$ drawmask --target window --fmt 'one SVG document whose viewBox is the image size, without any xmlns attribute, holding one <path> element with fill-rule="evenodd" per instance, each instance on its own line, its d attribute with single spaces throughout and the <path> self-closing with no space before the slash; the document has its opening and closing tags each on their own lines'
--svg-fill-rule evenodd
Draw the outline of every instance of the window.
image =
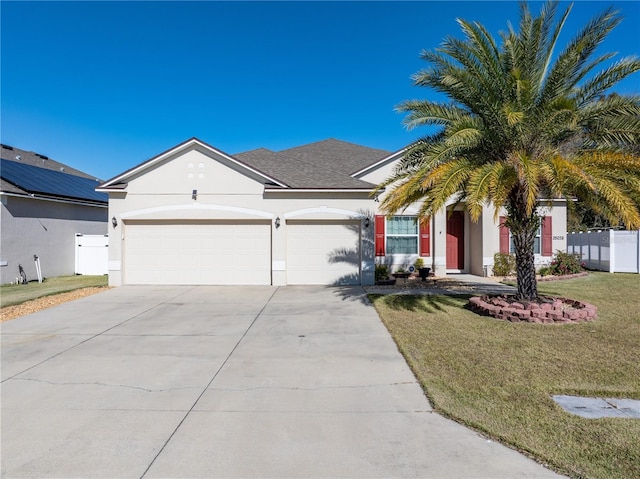
<svg viewBox="0 0 640 479">
<path fill-rule="evenodd" d="M 419 231 L 416 217 L 412 216 L 395 216 L 386 220 L 386 254 L 418 254 L 418 245 Z"/>
<path fill-rule="evenodd" d="M 411 255 L 419 254 L 424 257 L 430 256 L 431 246 L 431 221 L 428 217 L 419 223 L 416 216 L 399 216 L 388 218 L 382 215 L 376 215 L 374 221 L 375 245 L 375 256 L 380 257 L 396 254 Z M 508 246 L 508 237 L 505 237 L 504 245 L 505 251 Z"/>
<path fill-rule="evenodd" d="M 552 256 L 553 242 L 552 230 L 553 224 L 552 216 L 545 216 L 541 218 L 541 225 L 534 239 L 534 253 L 544 256 Z M 507 217 L 501 216 L 499 223 L 500 236 L 499 245 L 499 251 L 502 253 L 513 253 L 514 251 L 513 241 L 509 229 L 504 225 Z"/>
<path fill-rule="evenodd" d="M 541 254 L 541 243 L 542 227 L 540 226 L 538 230 L 534 239 L 534 254 Z M 515 255 L 515 248 L 512 235 L 509 232 L 509 252 Z"/>
</svg>

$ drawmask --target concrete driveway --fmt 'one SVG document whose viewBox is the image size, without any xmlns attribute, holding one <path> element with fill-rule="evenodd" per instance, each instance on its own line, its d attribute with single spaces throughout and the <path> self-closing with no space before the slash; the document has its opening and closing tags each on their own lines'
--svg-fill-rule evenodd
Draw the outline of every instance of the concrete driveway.
<svg viewBox="0 0 640 479">
<path fill-rule="evenodd" d="M 361 288 L 285 287 L 126 287 L 115 289 L 2 324 L 2 477 L 148 477 L 492 477 L 558 477 L 534 462 L 430 411 L 430 405 Z"/>
</svg>

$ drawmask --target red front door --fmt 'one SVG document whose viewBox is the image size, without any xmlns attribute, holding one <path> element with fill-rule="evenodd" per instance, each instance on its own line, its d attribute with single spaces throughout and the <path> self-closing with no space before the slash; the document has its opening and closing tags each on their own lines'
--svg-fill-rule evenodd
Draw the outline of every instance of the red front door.
<svg viewBox="0 0 640 479">
<path fill-rule="evenodd" d="M 464 267 L 464 213 L 461 211 L 455 211 L 447 219 L 446 257 L 446 265 L 447 269 L 453 269 L 462 270 Z"/>
</svg>

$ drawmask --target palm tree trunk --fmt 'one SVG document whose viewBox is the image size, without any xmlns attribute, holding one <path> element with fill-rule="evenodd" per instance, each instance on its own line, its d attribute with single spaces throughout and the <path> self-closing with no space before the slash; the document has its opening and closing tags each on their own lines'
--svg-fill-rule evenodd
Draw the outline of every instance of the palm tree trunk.
<svg viewBox="0 0 640 479">
<path fill-rule="evenodd" d="M 538 299 L 537 283 L 534 259 L 534 241 L 537 228 L 532 231 L 530 228 L 513 235 L 514 246 L 516 259 L 517 291 L 517 300 L 532 301 Z"/>
</svg>

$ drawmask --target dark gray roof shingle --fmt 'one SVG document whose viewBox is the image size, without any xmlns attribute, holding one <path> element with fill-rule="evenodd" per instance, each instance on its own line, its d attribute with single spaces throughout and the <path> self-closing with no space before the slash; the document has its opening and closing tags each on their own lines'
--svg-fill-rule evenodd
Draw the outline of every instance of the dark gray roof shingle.
<svg viewBox="0 0 640 479">
<path fill-rule="evenodd" d="M 47 169 L 64 172 L 65 173 L 86 178 L 97 179 L 96 177 L 49 158 L 46 156 L 33 152 L 20 149 L 6 145 L 0 145 L 1 159 L 12 161 L 19 161 L 20 163 Z"/>
<path fill-rule="evenodd" d="M 277 179 L 292 188 L 311 189 L 371 189 L 374 185 L 350 176 L 351 173 L 371 164 L 388 155 L 387 151 L 373 149 L 334 139 L 330 139 L 277 152 L 262 148 L 234 155 L 237 159 L 262 172 Z"/>
<path fill-rule="evenodd" d="M 24 194 L 28 193 L 24 190 L 0 178 L 0 191 L 8 193 Z"/>
<path fill-rule="evenodd" d="M 330 164 L 332 168 L 342 173 L 349 175 L 364 168 L 389 155 L 391 152 L 385 150 L 375 149 L 332 138 L 288 149 L 279 152 L 291 158 L 314 162 L 318 160 Z"/>
</svg>

